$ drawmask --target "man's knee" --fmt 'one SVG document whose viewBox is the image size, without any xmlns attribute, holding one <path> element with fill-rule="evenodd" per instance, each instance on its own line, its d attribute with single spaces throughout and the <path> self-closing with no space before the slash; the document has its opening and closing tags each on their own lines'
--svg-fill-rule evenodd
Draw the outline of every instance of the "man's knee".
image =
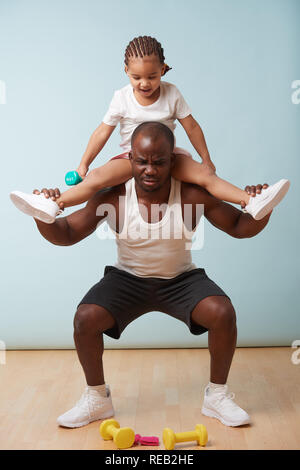
<svg viewBox="0 0 300 470">
<path fill-rule="evenodd" d="M 115 322 L 113 318 L 103 307 L 93 304 L 81 304 L 78 308 L 76 313 L 74 317 L 74 333 L 77 334 L 82 335 L 99 333 L 103 332 L 108 329 L 113 327 Z"/>
<path fill-rule="evenodd" d="M 218 299 L 212 299 L 211 304 L 212 326 L 214 328 L 234 328 L 236 325 L 236 316 L 234 308 L 230 300 L 226 297 L 221 297 Z"/>
<path fill-rule="evenodd" d="M 207 329 L 218 328 L 234 328 L 236 325 L 236 314 L 230 299 L 224 296 L 210 296 L 200 301 L 195 309 L 192 314 L 192 320 L 197 324 L 205 326 Z"/>
</svg>

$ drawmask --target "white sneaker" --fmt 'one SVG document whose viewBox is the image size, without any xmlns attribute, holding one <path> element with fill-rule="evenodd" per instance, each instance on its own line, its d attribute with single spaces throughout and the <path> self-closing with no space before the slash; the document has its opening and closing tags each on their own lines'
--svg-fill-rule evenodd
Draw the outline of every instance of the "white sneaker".
<svg viewBox="0 0 300 470">
<path fill-rule="evenodd" d="M 55 222 L 55 217 L 63 212 L 59 207 L 57 203 L 50 198 L 46 198 L 42 192 L 38 195 L 34 194 L 29 194 L 18 191 L 12 191 L 10 194 L 10 198 L 16 207 L 23 212 L 43 222 L 50 224 Z"/>
<path fill-rule="evenodd" d="M 204 415 L 218 419 L 226 426 L 233 426 L 233 427 L 247 424 L 250 422 L 250 418 L 248 414 L 233 401 L 234 395 L 233 393 L 227 394 L 228 387 L 226 384 L 225 387 L 217 388 L 213 390 L 210 390 L 208 385 L 205 389 L 203 406 L 201 411 Z"/>
<path fill-rule="evenodd" d="M 244 212 L 251 214 L 255 220 L 259 220 L 266 216 L 279 203 L 284 197 L 288 190 L 290 186 L 290 181 L 285 179 L 281 179 L 281 180 L 265 189 L 262 189 L 261 194 L 256 194 L 255 198 L 251 196 L 248 205 L 246 205 Z"/>
<path fill-rule="evenodd" d="M 71 428 L 81 427 L 88 424 L 93 421 L 105 419 L 114 416 L 114 410 L 109 386 L 107 384 L 106 387 L 107 397 L 105 398 L 100 395 L 98 391 L 94 390 L 90 390 L 87 386 L 80 399 L 73 408 L 68 411 L 57 418 L 57 423 L 61 426 Z"/>
</svg>

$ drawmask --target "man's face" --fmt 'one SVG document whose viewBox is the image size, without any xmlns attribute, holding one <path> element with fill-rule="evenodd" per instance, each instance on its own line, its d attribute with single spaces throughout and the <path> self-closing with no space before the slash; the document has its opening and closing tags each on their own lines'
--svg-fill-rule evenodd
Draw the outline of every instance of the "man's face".
<svg viewBox="0 0 300 470">
<path fill-rule="evenodd" d="M 171 174 L 171 170 L 174 164 L 174 155 L 171 149 L 170 143 L 163 136 L 155 139 L 147 135 L 139 134 L 135 139 L 130 157 L 132 165 L 132 173 L 137 183 L 144 191 L 151 192 L 159 190 L 170 178 Z"/>
</svg>

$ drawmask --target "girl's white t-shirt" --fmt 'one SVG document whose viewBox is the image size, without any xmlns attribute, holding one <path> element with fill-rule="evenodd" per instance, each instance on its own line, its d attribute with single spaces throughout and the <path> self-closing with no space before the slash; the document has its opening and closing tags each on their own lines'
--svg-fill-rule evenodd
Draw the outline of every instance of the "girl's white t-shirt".
<svg viewBox="0 0 300 470">
<path fill-rule="evenodd" d="M 140 105 L 135 97 L 132 85 L 130 84 L 115 92 L 108 110 L 103 119 L 104 123 L 111 126 L 115 126 L 120 122 L 120 129 L 121 141 L 120 145 L 124 152 L 131 151 L 131 137 L 134 130 L 139 124 L 148 121 L 157 121 L 166 125 L 174 132 L 176 125 L 175 120 L 184 118 L 191 114 L 191 110 L 180 92 L 174 84 L 162 81 L 160 85 L 160 95 L 157 101 L 147 106 Z"/>
</svg>

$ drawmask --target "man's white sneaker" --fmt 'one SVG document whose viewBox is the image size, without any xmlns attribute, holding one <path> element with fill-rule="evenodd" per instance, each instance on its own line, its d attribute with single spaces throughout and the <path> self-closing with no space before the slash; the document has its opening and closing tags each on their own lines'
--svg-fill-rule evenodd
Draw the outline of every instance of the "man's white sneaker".
<svg viewBox="0 0 300 470">
<path fill-rule="evenodd" d="M 10 194 L 10 198 L 16 207 L 23 212 L 43 222 L 50 224 L 55 222 L 55 217 L 63 212 L 59 207 L 57 203 L 50 198 L 46 198 L 42 192 L 38 195 L 34 194 L 30 194 L 24 193 L 20 191 L 12 191 Z"/>
<path fill-rule="evenodd" d="M 216 388 L 211 391 L 208 385 L 205 389 L 203 406 L 201 411 L 204 415 L 215 418 L 221 421 L 224 425 L 233 427 L 247 424 L 250 422 L 250 418 L 248 414 L 233 401 L 234 395 L 233 393 L 229 394 L 227 393 L 228 387 L 226 384 L 224 387 Z"/>
<path fill-rule="evenodd" d="M 281 180 L 265 189 L 262 189 L 261 194 L 256 194 L 255 198 L 251 196 L 249 202 L 246 206 L 244 211 L 252 215 L 255 220 L 260 220 L 273 210 L 275 206 L 279 204 L 284 197 L 288 190 L 290 186 L 290 181 L 285 179 L 281 179 Z"/>
<path fill-rule="evenodd" d="M 95 390 L 90 390 L 87 386 L 80 399 L 73 408 L 68 411 L 57 418 L 57 423 L 61 426 L 71 428 L 81 427 L 88 424 L 93 421 L 105 419 L 114 416 L 114 410 L 109 386 L 106 384 L 106 389 L 107 397 L 105 398 L 101 396 L 99 392 Z"/>
</svg>

